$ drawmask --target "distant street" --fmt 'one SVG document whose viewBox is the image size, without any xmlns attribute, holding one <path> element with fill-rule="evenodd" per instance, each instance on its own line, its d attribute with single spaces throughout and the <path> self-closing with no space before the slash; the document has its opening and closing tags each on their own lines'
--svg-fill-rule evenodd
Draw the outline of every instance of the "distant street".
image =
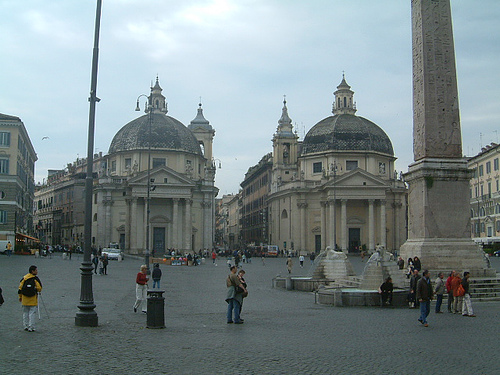
<svg viewBox="0 0 500 375">
<path fill-rule="evenodd" d="M 58 254 L 51 259 L 0 255 L 0 282 L 6 303 L 0 308 L 0 374 L 330 374 L 433 374 L 454 371 L 472 374 L 498 374 L 498 348 L 500 303 L 473 303 L 476 319 L 446 313 L 437 315 L 431 309 L 428 329 L 417 323 L 418 311 L 409 309 L 339 308 L 314 304 L 314 294 L 272 288 L 272 277 L 286 274 L 285 258 L 265 259 L 265 267 L 257 257 L 244 266 L 250 293 L 243 306 L 244 325 L 226 325 L 225 279 L 228 273 L 225 259 L 219 259 L 217 267 L 209 260 L 199 267 L 161 266 L 163 273 L 161 285 L 165 292 L 166 329 L 146 329 L 146 315 L 132 310 L 135 297 L 135 276 L 143 262 L 139 259 L 128 258 L 122 262 L 110 261 L 107 276 L 93 276 L 93 292 L 99 318 L 99 328 L 75 327 L 74 320 L 79 300 L 81 254 L 65 261 Z M 22 330 L 21 306 L 17 299 L 18 282 L 32 264 L 37 265 L 43 288 L 37 332 L 31 333 Z M 293 275 L 306 275 L 310 270 L 310 262 L 307 258 L 304 269 L 300 269 L 298 259 L 294 258 Z M 362 272 L 364 264 L 357 258 L 350 258 L 357 273 Z M 499 270 L 500 258 L 492 258 L 492 264 Z"/>
</svg>

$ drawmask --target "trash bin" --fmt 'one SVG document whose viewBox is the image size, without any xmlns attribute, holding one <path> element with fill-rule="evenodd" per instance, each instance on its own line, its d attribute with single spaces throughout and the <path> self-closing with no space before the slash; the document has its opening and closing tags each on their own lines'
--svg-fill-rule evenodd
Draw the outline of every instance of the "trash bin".
<svg viewBox="0 0 500 375">
<path fill-rule="evenodd" d="M 160 290 L 147 290 L 147 328 L 157 329 L 158 328 L 165 328 L 164 311 L 164 302 L 165 298 L 163 296 L 164 291 Z"/>
</svg>

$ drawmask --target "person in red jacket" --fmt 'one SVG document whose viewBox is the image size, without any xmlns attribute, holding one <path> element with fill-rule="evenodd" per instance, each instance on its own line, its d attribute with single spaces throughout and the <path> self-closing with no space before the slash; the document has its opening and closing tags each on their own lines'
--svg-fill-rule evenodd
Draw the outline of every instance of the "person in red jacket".
<svg viewBox="0 0 500 375">
<path fill-rule="evenodd" d="M 451 284 L 451 282 L 455 273 L 454 269 L 450 274 L 446 281 L 445 285 L 447 293 L 448 293 L 448 312 L 451 313 L 452 313 L 453 300 L 453 292 Z"/>
<path fill-rule="evenodd" d="M 463 296 L 459 296 L 458 288 L 461 284 L 462 280 L 459 275 L 459 272 L 455 272 L 453 278 L 452 277 L 451 283 L 453 294 L 454 301 L 453 304 L 453 312 L 456 313 L 461 313 L 462 308 Z"/>
<path fill-rule="evenodd" d="M 136 313 L 137 309 L 142 306 L 142 312 L 145 313 L 147 312 L 146 296 L 147 294 L 147 284 L 149 279 L 147 276 L 147 265 L 142 265 L 139 272 L 136 277 L 136 301 L 133 308 Z"/>
</svg>

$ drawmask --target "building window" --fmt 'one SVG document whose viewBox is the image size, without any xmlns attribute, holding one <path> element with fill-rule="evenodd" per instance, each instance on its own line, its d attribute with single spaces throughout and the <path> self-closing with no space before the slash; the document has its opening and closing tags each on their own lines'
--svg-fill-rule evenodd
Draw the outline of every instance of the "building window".
<svg viewBox="0 0 500 375">
<path fill-rule="evenodd" d="M 486 172 L 487 174 L 491 173 L 491 162 L 489 161 L 487 162 L 486 163 Z"/>
<path fill-rule="evenodd" d="M 498 171 L 499 169 L 499 158 L 495 158 L 497 159 L 494 159 L 493 163 L 494 169 L 494 171 Z"/>
<path fill-rule="evenodd" d="M 10 132 L 0 132 L 0 146 L 9 147 L 10 145 Z"/>
<path fill-rule="evenodd" d="M 500 190 L 499 187 L 500 187 L 499 184 L 500 186 L 499 181 L 497 178 L 496 183 L 496 190 L 497 192 Z"/>
<path fill-rule="evenodd" d="M 111 172 L 116 172 L 116 160 L 113 160 L 111 163 Z"/>
<path fill-rule="evenodd" d="M 496 231 L 499 232 L 500 232 L 500 220 L 497 220 L 496 223 Z"/>
<path fill-rule="evenodd" d="M 153 163 L 152 168 L 160 167 L 161 166 L 165 166 L 166 164 L 166 159 L 164 158 L 153 158 Z"/>
<path fill-rule="evenodd" d="M 5 197 L 5 192 L 4 191 L 0 191 L 0 199 L 4 199 Z"/>
<path fill-rule="evenodd" d="M 0 159 L 0 174 L 9 174 L 9 159 Z"/>
<path fill-rule="evenodd" d="M 7 211 L 3 210 L 0 210 L 0 224 L 6 224 L 7 222 Z"/>
<path fill-rule="evenodd" d="M 322 171 L 322 162 L 317 162 L 313 163 L 313 173 L 321 173 Z"/>
<path fill-rule="evenodd" d="M 483 165 L 480 165 L 479 168 L 479 177 L 483 176 L 484 174 L 484 170 Z"/>
<path fill-rule="evenodd" d="M 357 168 L 358 168 L 358 161 L 348 161 L 350 160 L 346 161 L 346 170 L 348 171 L 353 170 Z"/>
<path fill-rule="evenodd" d="M 131 168 L 131 158 L 125 158 L 125 169 L 126 169 L 130 170 Z"/>
</svg>

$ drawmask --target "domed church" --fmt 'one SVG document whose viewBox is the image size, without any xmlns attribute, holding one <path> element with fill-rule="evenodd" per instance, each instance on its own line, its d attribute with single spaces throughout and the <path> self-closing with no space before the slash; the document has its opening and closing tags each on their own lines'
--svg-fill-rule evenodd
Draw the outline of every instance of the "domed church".
<svg viewBox="0 0 500 375">
<path fill-rule="evenodd" d="M 322 120 L 312 127 L 300 143 L 294 131 L 285 100 L 276 132 L 273 137 L 273 161 L 271 190 L 268 198 L 270 243 L 285 249 L 304 253 L 323 250 L 328 246 L 347 252 L 373 251 L 379 244 L 390 250 L 399 249 L 406 239 L 406 205 L 405 201 L 406 187 L 394 170 L 395 157 L 391 141 L 387 135 L 378 125 L 367 119 L 356 115 L 356 105 L 353 99 L 354 94 L 344 77 L 334 93 L 333 115 Z"/>
<path fill-rule="evenodd" d="M 204 117 L 201 102 L 196 116 L 187 127 L 175 118 L 168 116 L 167 104 L 157 77 L 146 104 L 145 114 L 133 120 L 121 128 L 115 135 L 99 172 L 98 183 L 94 185 L 93 216 L 93 225 L 94 245 L 106 247 L 111 243 L 118 243 L 129 254 L 143 254 L 146 248 L 147 201 L 148 191 L 148 166 L 150 180 L 149 247 L 152 254 L 162 256 L 166 249 L 173 248 L 183 252 L 212 247 L 214 236 L 214 200 L 218 190 L 214 185 L 216 168 L 212 156 L 212 147 L 215 131 Z"/>
</svg>

